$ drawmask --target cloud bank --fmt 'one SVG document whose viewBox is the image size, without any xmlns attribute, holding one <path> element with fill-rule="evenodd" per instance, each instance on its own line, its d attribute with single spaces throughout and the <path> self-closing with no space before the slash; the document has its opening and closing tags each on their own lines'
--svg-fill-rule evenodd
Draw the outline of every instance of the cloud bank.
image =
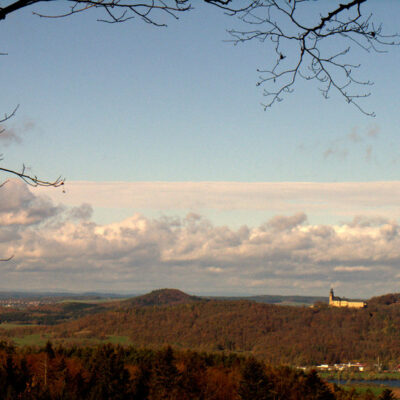
<svg viewBox="0 0 400 400">
<path fill-rule="evenodd" d="M 176 287 L 194 293 L 235 294 L 253 293 L 312 294 L 325 294 L 332 285 L 343 295 L 365 297 L 396 290 L 400 277 L 400 228 L 395 220 L 383 217 L 358 216 L 340 224 L 310 224 L 304 211 L 289 215 L 278 214 L 256 227 L 244 225 L 238 228 L 214 224 L 200 214 L 189 213 L 183 218 L 149 218 L 137 213 L 122 221 L 105 225 L 97 224 L 91 220 L 91 206 L 87 204 L 73 208 L 57 206 L 50 200 L 31 193 L 26 186 L 18 182 L 9 182 L 0 192 L 0 255 L 15 254 L 14 260 L 0 265 L 0 289 L 39 289 L 98 290 L 140 292 L 163 287 Z"/>
<path fill-rule="evenodd" d="M 257 214 L 257 218 L 270 218 L 277 214 L 296 214 L 300 212 L 306 213 L 311 221 L 319 223 L 332 223 L 347 220 L 358 214 L 373 217 L 377 215 L 392 219 L 400 218 L 400 181 L 388 182 L 231 182 L 98 182 L 66 181 L 66 192 L 44 189 L 35 189 L 35 193 L 43 193 L 50 197 L 57 203 L 61 202 L 70 206 L 78 206 L 89 199 L 93 208 L 113 209 L 122 208 L 129 210 L 131 214 L 136 211 L 144 212 L 148 210 L 155 210 L 162 213 L 183 215 L 187 212 L 195 212 L 211 216 L 210 209 L 214 218 L 223 213 L 230 215 L 229 225 L 247 224 L 252 213 Z"/>
</svg>

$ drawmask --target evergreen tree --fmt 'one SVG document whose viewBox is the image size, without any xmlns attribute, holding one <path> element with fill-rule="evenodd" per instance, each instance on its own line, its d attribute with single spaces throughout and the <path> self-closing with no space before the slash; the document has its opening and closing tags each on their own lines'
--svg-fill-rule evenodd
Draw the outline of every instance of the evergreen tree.
<svg viewBox="0 0 400 400">
<path fill-rule="evenodd" d="M 55 352 L 54 352 L 52 344 L 50 340 L 49 339 L 46 343 L 45 348 L 45 353 L 47 354 L 48 358 L 49 359 L 53 359 L 55 356 Z"/>
<path fill-rule="evenodd" d="M 174 400 L 178 398 L 177 396 L 179 373 L 175 365 L 175 359 L 172 348 L 169 346 L 164 350 L 160 351 L 156 357 L 153 367 L 153 372 L 151 381 L 150 394 L 149 398 L 152 400 Z"/>
<path fill-rule="evenodd" d="M 179 385 L 182 399 L 195 400 L 199 400 L 204 398 L 205 372 L 205 362 L 200 358 L 198 354 L 194 353 L 190 353 L 184 358 L 185 367 L 180 376 L 180 380 Z"/>
<path fill-rule="evenodd" d="M 312 400 L 334 400 L 335 398 L 334 394 L 330 390 L 325 383 L 320 378 L 315 370 L 312 370 L 307 376 L 305 382 L 305 391 L 307 394 L 307 399 Z"/>
<path fill-rule="evenodd" d="M 392 390 L 388 389 L 385 389 L 382 393 L 379 398 L 379 400 L 396 400 L 396 398 L 393 393 Z"/>
<path fill-rule="evenodd" d="M 136 400 L 147 400 L 149 394 L 150 374 L 150 370 L 145 363 L 140 363 L 139 370 L 134 380 L 133 385 L 134 389 L 133 390 L 133 398 Z"/>
<path fill-rule="evenodd" d="M 268 400 L 273 399 L 271 388 L 271 384 L 268 379 L 265 370 L 264 365 L 253 358 L 249 358 L 249 359 L 245 361 L 242 371 L 242 378 L 240 382 L 239 391 L 240 398 L 243 400 Z"/>
<path fill-rule="evenodd" d="M 91 378 L 89 383 L 90 391 L 87 399 L 94 400 L 103 399 L 124 400 L 129 398 L 129 374 L 124 365 L 124 361 L 112 345 L 106 345 L 99 347 L 93 358 L 90 366 Z"/>
</svg>

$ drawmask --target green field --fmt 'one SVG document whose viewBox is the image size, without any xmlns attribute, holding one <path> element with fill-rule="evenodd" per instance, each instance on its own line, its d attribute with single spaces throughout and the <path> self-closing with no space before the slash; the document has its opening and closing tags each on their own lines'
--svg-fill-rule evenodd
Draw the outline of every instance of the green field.
<svg viewBox="0 0 400 400">
<path fill-rule="evenodd" d="M 28 335 L 21 337 L 16 337 L 12 338 L 13 342 L 18 346 L 44 346 L 47 342 L 49 339 L 49 337 L 45 335 L 37 334 L 30 334 L 32 335 Z"/>
<path fill-rule="evenodd" d="M 354 389 L 358 394 L 363 394 L 369 391 L 376 396 L 380 396 L 382 392 L 386 389 L 386 387 L 376 386 L 372 385 L 372 386 L 365 384 L 367 385 L 349 385 L 345 384 L 347 385 L 340 385 L 341 388 L 347 390 L 345 391 L 350 391 Z"/>
<path fill-rule="evenodd" d="M 131 344 L 131 342 L 130 338 L 126 336 L 121 336 L 111 335 L 104 341 L 106 342 L 113 343 L 111 344 L 127 345 Z"/>
</svg>

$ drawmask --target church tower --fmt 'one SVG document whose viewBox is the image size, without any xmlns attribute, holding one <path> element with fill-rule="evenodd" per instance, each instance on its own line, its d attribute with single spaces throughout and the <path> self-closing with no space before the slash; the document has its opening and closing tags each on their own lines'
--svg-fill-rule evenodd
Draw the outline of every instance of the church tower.
<svg viewBox="0 0 400 400">
<path fill-rule="evenodd" d="M 334 292 L 332 287 L 330 290 L 329 301 L 330 306 L 333 302 L 334 298 Z"/>
</svg>

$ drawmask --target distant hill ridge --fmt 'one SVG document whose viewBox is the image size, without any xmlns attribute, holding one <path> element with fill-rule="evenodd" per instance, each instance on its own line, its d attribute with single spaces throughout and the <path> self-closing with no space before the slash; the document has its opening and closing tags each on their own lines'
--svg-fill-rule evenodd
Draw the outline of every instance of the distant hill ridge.
<svg viewBox="0 0 400 400">
<path fill-rule="evenodd" d="M 61 303 L 52 315 L 48 305 L 41 309 L 44 317 L 38 320 L 38 310 L 5 310 L 0 314 L 1 322 L 21 322 L 48 325 L 44 327 L 33 326 L 32 333 L 44 332 L 53 340 L 63 342 L 69 338 L 87 340 L 122 337 L 134 345 L 157 347 L 169 344 L 181 348 L 208 351 L 220 350 L 251 353 L 274 364 L 315 365 L 322 363 L 330 364 L 358 360 L 375 363 L 377 351 L 383 362 L 397 366 L 400 358 L 400 337 L 398 331 L 400 324 L 400 293 L 391 293 L 370 299 L 367 308 L 358 309 L 330 307 L 326 304 L 320 303 L 311 308 L 307 306 L 298 307 L 261 303 L 238 297 L 234 300 L 205 299 L 197 296 L 192 296 L 176 289 L 162 289 L 121 302 L 98 303 L 89 305 L 75 302 Z M 50 326 L 61 319 L 66 322 Z M 10 331 L 3 330 L 5 339 Z M 27 327 L 22 328 L 25 336 Z"/>
<path fill-rule="evenodd" d="M 151 306 L 172 305 L 183 304 L 197 302 L 203 302 L 208 300 L 203 298 L 187 294 L 177 289 L 159 289 L 151 292 L 147 294 L 129 299 L 121 302 L 122 305 L 139 306 Z"/>
<path fill-rule="evenodd" d="M 125 302 L 125 308 L 112 303 L 114 308 L 61 324 L 46 328 L 46 332 L 55 340 L 71 337 L 87 338 L 120 336 L 127 337 L 133 345 L 158 347 L 168 344 L 181 348 L 208 351 L 221 350 L 225 351 L 248 352 L 265 359 L 274 364 L 310 365 L 327 364 L 357 360 L 364 362 L 375 362 L 378 348 L 381 361 L 397 365 L 400 358 L 400 337 L 397 330 L 400 325 L 400 311 L 399 294 L 389 294 L 371 299 L 367 308 L 359 309 L 330 307 L 322 302 L 312 308 L 307 306 L 299 307 L 260 303 L 243 299 L 235 300 L 203 300 L 175 289 L 161 289 Z"/>
<path fill-rule="evenodd" d="M 162 288 L 143 295 L 130 298 L 121 302 L 121 305 L 136 306 L 148 306 L 173 305 L 197 302 L 203 302 L 212 300 L 221 301 L 232 301 L 243 300 L 254 301 L 258 303 L 278 304 L 287 305 L 296 305 L 300 306 L 305 305 L 311 305 L 318 301 L 328 303 L 328 297 L 316 296 L 295 296 L 273 295 L 233 296 L 196 296 L 190 295 L 178 289 Z"/>
</svg>

